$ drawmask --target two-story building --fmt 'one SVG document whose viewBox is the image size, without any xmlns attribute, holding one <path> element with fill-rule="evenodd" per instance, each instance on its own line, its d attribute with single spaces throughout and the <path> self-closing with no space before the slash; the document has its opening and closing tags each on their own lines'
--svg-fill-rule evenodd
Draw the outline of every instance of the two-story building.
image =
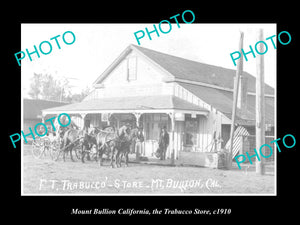
<svg viewBox="0 0 300 225">
<path fill-rule="evenodd" d="M 179 151 L 190 152 L 205 152 L 214 151 L 211 147 L 214 139 L 224 140 L 217 143 L 217 149 L 223 148 L 227 142 L 229 138 L 233 96 L 233 82 L 236 71 L 202 63 L 170 55 L 130 44 L 95 81 L 89 95 L 81 102 L 43 110 L 43 115 L 47 117 L 64 112 L 72 116 L 73 120 L 82 127 L 91 125 L 99 127 L 109 124 L 118 127 L 128 122 L 138 126 L 142 126 L 145 134 L 145 148 L 144 155 L 151 156 L 156 149 L 160 131 L 163 126 L 167 126 L 170 136 L 170 144 L 167 155 L 170 159 L 174 150 L 175 160 L 179 155 Z M 244 71 L 241 88 L 243 99 L 239 99 L 239 105 L 236 122 L 240 126 L 245 127 L 251 134 L 255 129 L 255 78 Z M 274 91 L 272 87 L 265 85 L 266 122 L 270 132 L 274 133 Z"/>
</svg>

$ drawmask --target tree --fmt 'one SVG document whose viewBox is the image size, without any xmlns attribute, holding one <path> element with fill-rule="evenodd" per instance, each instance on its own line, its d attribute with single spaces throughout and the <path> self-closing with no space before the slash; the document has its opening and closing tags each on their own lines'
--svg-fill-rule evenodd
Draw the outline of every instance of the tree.
<svg viewBox="0 0 300 225">
<path fill-rule="evenodd" d="M 30 89 L 28 93 L 31 98 L 35 99 L 39 99 L 39 98 L 41 94 L 42 78 L 42 74 L 38 74 L 34 73 L 34 75 L 32 79 L 31 80 Z"/>
<path fill-rule="evenodd" d="M 38 74 L 34 73 L 34 77 L 33 77 L 30 85 L 30 89 L 28 93 L 31 98 L 36 99 L 41 99 L 58 101 L 62 101 L 67 98 L 70 94 L 69 87 L 67 79 L 61 80 L 62 81 L 55 80 L 53 76 L 50 74 Z"/>
<path fill-rule="evenodd" d="M 81 101 L 87 96 L 89 92 L 89 88 L 87 87 L 83 89 L 82 89 L 81 93 L 77 94 L 73 94 L 71 90 L 68 79 L 64 78 L 59 80 L 59 81 L 54 79 L 54 77 L 50 74 L 38 74 L 34 73 L 34 77 L 33 77 L 30 85 L 30 89 L 28 93 L 31 98 L 36 99 L 41 99 L 59 101 L 68 102 L 72 103 Z"/>
<path fill-rule="evenodd" d="M 41 93 L 43 97 L 43 99 L 50 100 L 60 100 L 60 95 L 62 92 L 62 88 L 63 86 L 50 75 L 47 74 L 43 76 L 43 78 L 41 88 Z"/>
<path fill-rule="evenodd" d="M 67 99 L 65 100 L 72 103 L 80 102 L 89 94 L 90 90 L 90 88 L 88 87 L 86 87 L 80 91 L 82 92 L 78 94 L 72 94 L 68 95 Z"/>
</svg>

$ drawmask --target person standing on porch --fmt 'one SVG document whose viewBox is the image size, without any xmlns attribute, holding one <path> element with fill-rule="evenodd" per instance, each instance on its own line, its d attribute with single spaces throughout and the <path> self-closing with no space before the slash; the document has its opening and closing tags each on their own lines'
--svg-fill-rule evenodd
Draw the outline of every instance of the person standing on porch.
<svg viewBox="0 0 300 225">
<path fill-rule="evenodd" d="M 159 148 L 161 152 L 160 153 L 160 160 L 165 160 L 166 158 L 166 151 L 169 144 L 169 135 L 166 129 L 166 126 L 164 126 L 161 131 L 159 139 Z"/>
<path fill-rule="evenodd" d="M 137 138 L 136 136 L 135 144 L 134 148 L 135 148 L 134 152 L 137 153 L 137 157 L 139 157 L 142 153 L 142 144 L 144 141 L 143 129 L 142 127 L 138 127 Z"/>
</svg>

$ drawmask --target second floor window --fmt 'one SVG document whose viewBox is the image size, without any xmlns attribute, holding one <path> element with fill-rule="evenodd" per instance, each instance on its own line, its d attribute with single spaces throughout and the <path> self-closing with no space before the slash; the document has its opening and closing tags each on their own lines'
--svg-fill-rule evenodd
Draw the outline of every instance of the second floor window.
<svg viewBox="0 0 300 225">
<path fill-rule="evenodd" d="M 127 66 L 127 80 L 129 81 L 138 79 L 137 78 L 137 58 L 135 57 L 130 57 L 129 59 L 128 57 Z"/>
</svg>

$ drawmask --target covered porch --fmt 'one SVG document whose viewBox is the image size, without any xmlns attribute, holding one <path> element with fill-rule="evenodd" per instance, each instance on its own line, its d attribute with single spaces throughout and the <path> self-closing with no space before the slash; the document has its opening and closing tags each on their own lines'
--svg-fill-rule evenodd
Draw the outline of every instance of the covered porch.
<svg viewBox="0 0 300 225">
<path fill-rule="evenodd" d="M 178 159 L 179 152 L 185 149 L 192 148 L 197 145 L 197 128 L 195 127 L 199 120 L 205 120 L 208 115 L 209 111 L 191 103 L 174 96 L 144 96 L 140 97 L 114 98 L 97 99 L 85 101 L 78 103 L 43 110 L 43 117 L 45 118 L 62 113 L 68 113 L 73 121 L 81 128 L 97 127 L 101 128 L 108 125 L 113 125 L 116 129 L 129 122 L 133 127 L 142 127 L 145 139 L 140 155 L 147 157 L 154 157 L 154 154 L 158 147 L 159 134 L 162 127 L 166 127 L 170 137 L 170 142 L 166 155 L 167 159 L 172 160 Z"/>
</svg>

